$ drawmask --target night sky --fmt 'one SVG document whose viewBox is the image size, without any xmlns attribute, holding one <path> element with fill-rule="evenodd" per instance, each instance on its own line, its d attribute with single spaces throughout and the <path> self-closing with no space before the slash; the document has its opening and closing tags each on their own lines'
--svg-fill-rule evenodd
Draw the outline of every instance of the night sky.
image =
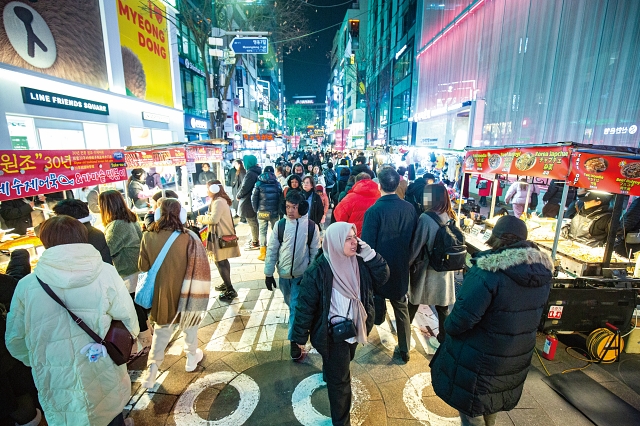
<svg viewBox="0 0 640 426">
<path fill-rule="evenodd" d="M 339 25 L 310 36 L 306 38 L 306 47 L 299 52 L 295 52 L 284 56 L 284 73 L 285 93 L 288 102 L 294 95 L 316 95 L 319 102 L 324 102 L 326 87 L 329 79 L 330 65 L 330 55 L 333 39 L 340 26 Z M 341 5 L 334 7 L 308 7 L 306 12 L 309 21 L 310 31 L 317 31 L 343 21 L 346 11 L 353 2 L 343 3 L 347 0 L 306 0 L 309 4 L 324 6 Z M 302 1 L 300 0 L 286 0 L 290 1 Z"/>
</svg>

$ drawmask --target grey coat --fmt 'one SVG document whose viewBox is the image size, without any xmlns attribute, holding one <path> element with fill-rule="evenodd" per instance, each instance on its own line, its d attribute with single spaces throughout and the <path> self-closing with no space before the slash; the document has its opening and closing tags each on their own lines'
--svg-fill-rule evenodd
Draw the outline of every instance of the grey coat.
<svg viewBox="0 0 640 426">
<path fill-rule="evenodd" d="M 414 305 L 430 305 L 447 306 L 453 304 L 455 300 L 454 271 L 449 271 L 439 272 L 430 267 L 428 253 L 432 253 L 436 234 L 440 226 L 430 217 L 424 213 L 419 216 L 418 224 L 411 243 L 411 249 L 410 264 L 417 266 L 410 269 L 410 280 L 408 296 L 410 303 Z M 423 262 L 420 263 L 418 258 L 422 248 L 427 243 L 427 254 Z M 438 215 L 443 222 L 449 221 L 449 216 L 445 213 Z"/>
</svg>

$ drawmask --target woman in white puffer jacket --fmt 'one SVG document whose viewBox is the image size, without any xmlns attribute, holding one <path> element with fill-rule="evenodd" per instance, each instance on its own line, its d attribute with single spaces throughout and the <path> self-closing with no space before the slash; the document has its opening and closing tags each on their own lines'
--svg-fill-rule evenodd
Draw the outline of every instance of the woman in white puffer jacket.
<svg viewBox="0 0 640 426">
<path fill-rule="evenodd" d="M 99 426 L 132 424 L 130 419 L 124 420 L 121 412 L 131 396 L 131 384 L 126 365 L 117 366 L 108 355 L 91 362 L 81 350 L 95 341 L 75 323 L 67 311 L 50 297 L 39 283 L 38 278 L 48 285 L 67 307 L 79 317 L 98 335 L 105 336 L 113 320 L 121 320 L 134 337 L 139 333 L 139 327 L 133 302 L 122 280 L 113 266 L 103 262 L 100 253 L 88 243 L 86 227 L 76 219 L 62 215 L 51 218 L 42 224 L 40 237 L 46 249 L 33 272 L 20 280 L 15 290 L 7 320 L 6 345 L 11 355 L 31 368 L 39 397 L 48 425 L 86 425 Z"/>
<path fill-rule="evenodd" d="M 527 204 L 528 186 L 531 185 L 531 194 L 535 193 L 540 193 L 535 184 L 527 184 L 526 179 L 522 178 L 511 185 L 508 190 L 505 197 L 505 203 L 512 203 L 513 215 L 519 219 L 524 211 L 525 204 Z M 531 195 L 530 196 L 529 203 L 531 203 Z"/>
</svg>

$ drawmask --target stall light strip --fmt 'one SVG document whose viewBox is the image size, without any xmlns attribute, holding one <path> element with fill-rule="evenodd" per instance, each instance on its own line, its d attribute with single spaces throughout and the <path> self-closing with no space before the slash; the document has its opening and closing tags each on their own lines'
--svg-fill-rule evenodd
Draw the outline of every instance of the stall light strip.
<svg viewBox="0 0 640 426">
<path fill-rule="evenodd" d="M 476 2 L 471 4 L 464 10 L 452 21 L 435 36 L 424 46 L 417 52 L 416 59 L 417 59 L 452 29 L 466 19 L 466 17 L 474 11 L 480 6 L 485 3 L 485 0 L 477 0 Z"/>
</svg>

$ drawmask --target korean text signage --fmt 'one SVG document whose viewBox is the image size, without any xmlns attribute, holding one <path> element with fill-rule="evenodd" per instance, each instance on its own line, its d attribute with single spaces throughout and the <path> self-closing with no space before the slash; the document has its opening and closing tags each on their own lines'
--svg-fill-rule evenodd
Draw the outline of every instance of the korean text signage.
<svg viewBox="0 0 640 426">
<path fill-rule="evenodd" d="M 23 1 L 0 0 L 0 62 L 106 90 L 109 88 L 99 0 L 87 0 Z"/>
<path fill-rule="evenodd" d="M 546 178 L 565 179 L 569 171 L 569 160 L 571 151 L 569 147 L 554 147 L 537 146 L 531 147 L 478 150 L 474 150 L 467 152 L 464 164 L 464 172 L 510 174 Z"/>
<path fill-rule="evenodd" d="M 126 90 L 128 95 L 166 106 L 173 107 L 173 100 L 169 45 L 169 38 L 165 7 L 160 0 L 117 0 L 118 20 Z"/>
<path fill-rule="evenodd" d="M 242 138 L 246 141 L 270 141 L 274 140 L 274 135 L 270 133 L 266 133 L 262 134 L 244 134 Z"/>
<path fill-rule="evenodd" d="M 568 179 L 571 185 L 579 187 L 616 193 L 635 195 L 640 195 L 640 159 L 631 159 L 594 153 L 574 151 L 571 161 L 571 172 Z"/>
<path fill-rule="evenodd" d="M 187 146 L 186 149 L 186 157 L 188 162 L 199 162 L 197 163 L 206 162 L 218 162 L 222 161 L 223 157 L 222 148 L 218 147 L 211 147 L 191 146 Z"/>
<path fill-rule="evenodd" d="M 2 150 L 0 154 L 0 201 L 38 195 L 70 189 L 115 182 L 127 179 L 123 150 L 58 150 L 44 151 L 22 150 L 18 151 Z"/>
<path fill-rule="evenodd" d="M 51 107 L 104 115 L 109 115 L 108 104 L 59 94 L 25 87 L 22 87 L 22 94 L 24 103 Z"/>
<path fill-rule="evenodd" d="M 202 118 L 187 114 L 185 114 L 184 117 L 185 129 L 190 130 L 202 131 L 206 132 L 210 126 L 210 121 Z"/>
<path fill-rule="evenodd" d="M 166 166 L 182 166 L 186 164 L 186 157 L 184 148 L 166 148 L 168 149 L 163 149 L 140 151 L 126 151 L 124 154 L 127 168 L 142 168 Z"/>
</svg>

